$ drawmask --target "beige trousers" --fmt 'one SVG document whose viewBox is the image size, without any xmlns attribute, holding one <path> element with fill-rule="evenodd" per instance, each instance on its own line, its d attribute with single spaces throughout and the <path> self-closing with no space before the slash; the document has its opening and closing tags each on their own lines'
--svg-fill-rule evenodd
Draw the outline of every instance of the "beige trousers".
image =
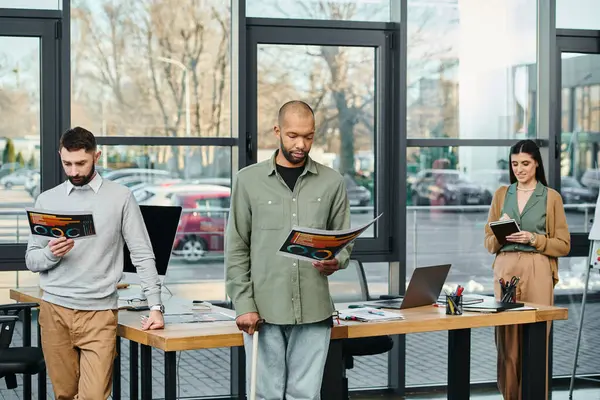
<svg viewBox="0 0 600 400">
<path fill-rule="evenodd" d="M 497 256 L 494 266 L 494 289 L 496 300 L 501 298 L 501 290 L 499 280 L 501 278 L 508 282 L 513 276 L 521 277 L 516 292 L 517 301 L 529 302 L 544 305 L 553 305 L 554 291 L 551 267 L 547 257 L 538 253 L 518 252 L 503 252 Z M 518 325 L 511 326 L 496 327 L 497 364 L 497 381 L 498 387 L 505 400 L 521 400 L 521 386 L 522 326 Z M 548 337 L 551 326 L 548 322 Z M 546 361 L 548 357 L 548 347 L 546 353 Z M 548 371 L 548 366 L 546 362 L 546 374 Z"/>
<path fill-rule="evenodd" d="M 42 346 L 48 374 L 51 380 L 56 400 L 105 400 L 111 395 L 113 364 L 116 354 L 116 344 L 117 310 L 89 311 L 73 310 L 42 301 L 40 305 L 40 319 Z"/>
</svg>

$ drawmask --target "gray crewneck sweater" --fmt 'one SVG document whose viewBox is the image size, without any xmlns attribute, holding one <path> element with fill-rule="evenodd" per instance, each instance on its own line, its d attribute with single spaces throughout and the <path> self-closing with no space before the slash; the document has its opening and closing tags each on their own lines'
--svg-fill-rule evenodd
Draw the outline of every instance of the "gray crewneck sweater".
<svg viewBox="0 0 600 400">
<path fill-rule="evenodd" d="M 140 209 L 128 187 L 101 178 L 97 173 L 90 183 L 82 187 L 75 187 L 67 181 L 39 195 L 34 207 L 57 212 L 62 211 L 92 211 L 97 235 L 75 240 L 74 247 L 62 258 L 54 256 L 47 245 L 51 238 L 30 235 L 26 255 L 26 265 L 29 270 L 40 273 L 40 286 L 44 293 L 42 299 L 53 304 L 77 310 L 99 310 L 116 309 L 118 305 L 117 284 L 123 273 L 124 258 L 123 245 L 127 244 L 149 306 L 161 303 L 160 293 L 161 287 L 156 269 L 153 251 Z"/>
</svg>

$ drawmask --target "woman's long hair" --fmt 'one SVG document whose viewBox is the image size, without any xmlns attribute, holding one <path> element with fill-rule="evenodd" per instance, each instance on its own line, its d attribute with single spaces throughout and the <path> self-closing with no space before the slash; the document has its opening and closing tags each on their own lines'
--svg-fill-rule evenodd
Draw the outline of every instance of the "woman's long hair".
<svg viewBox="0 0 600 400">
<path fill-rule="evenodd" d="M 509 158 L 514 154 L 526 153 L 530 155 L 538 164 L 536 170 L 535 176 L 538 182 L 541 182 L 544 186 L 548 186 L 547 183 L 544 170 L 543 163 L 539 148 L 535 142 L 529 139 L 525 140 L 521 140 L 511 147 Z M 512 161 L 511 159 L 509 172 L 510 176 L 510 183 L 512 184 L 518 181 L 517 180 L 512 167 Z"/>
</svg>

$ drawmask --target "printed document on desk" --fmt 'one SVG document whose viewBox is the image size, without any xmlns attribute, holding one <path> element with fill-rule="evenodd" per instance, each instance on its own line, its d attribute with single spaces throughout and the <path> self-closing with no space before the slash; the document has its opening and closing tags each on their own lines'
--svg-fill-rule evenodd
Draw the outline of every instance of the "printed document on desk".
<svg viewBox="0 0 600 400">
<path fill-rule="evenodd" d="M 235 318 L 231 316 L 224 313 L 215 311 L 215 312 L 188 313 L 182 314 L 165 314 L 164 319 L 165 324 L 173 324 L 194 323 L 207 322 L 230 321 L 235 321 Z"/>
<path fill-rule="evenodd" d="M 68 239 L 78 239 L 96 235 L 92 211 L 86 211 L 70 212 L 64 211 L 56 212 L 48 210 L 29 208 L 25 208 L 27 215 L 31 234 L 45 237 L 54 238 L 65 237 Z"/>
<path fill-rule="evenodd" d="M 277 254 L 283 256 L 312 262 L 315 261 L 321 261 L 334 259 L 344 248 L 354 241 L 370 226 L 383 215 L 381 214 L 366 224 L 358 227 L 345 230 L 323 230 L 310 228 L 294 227 L 284 241 Z"/>
<path fill-rule="evenodd" d="M 403 320 L 403 316 L 397 313 L 382 310 L 370 307 L 363 307 L 361 308 L 347 309 L 339 311 L 339 318 L 345 320 L 352 320 L 364 322 L 380 321 L 384 321 Z"/>
</svg>

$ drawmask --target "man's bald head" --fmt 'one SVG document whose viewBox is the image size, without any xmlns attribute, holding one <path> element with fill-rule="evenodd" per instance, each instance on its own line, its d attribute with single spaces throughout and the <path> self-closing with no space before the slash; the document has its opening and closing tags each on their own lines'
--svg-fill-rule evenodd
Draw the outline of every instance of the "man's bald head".
<svg viewBox="0 0 600 400">
<path fill-rule="evenodd" d="M 280 108 L 278 116 L 278 125 L 274 127 L 275 135 L 280 139 L 280 150 L 277 161 L 279 165 L 288 166 L 302 166 L 305 162 L 312 145 L 315 132 L 315 121 L 313 109 L 306 103 L 298 100 L 293 100 L 286 103 Z"/>
<path fill-rule="evenodd" d="M 281 107 L 278 114 L 278 123 L 281 128 L 285 124 L 287 117 L 293 115 L 302 118 L 312 118 L 314 124 L 314 112 L 310 106 L 305 102 L 298 100 L 293 100 L 285 103 Z"/>
</svg>

